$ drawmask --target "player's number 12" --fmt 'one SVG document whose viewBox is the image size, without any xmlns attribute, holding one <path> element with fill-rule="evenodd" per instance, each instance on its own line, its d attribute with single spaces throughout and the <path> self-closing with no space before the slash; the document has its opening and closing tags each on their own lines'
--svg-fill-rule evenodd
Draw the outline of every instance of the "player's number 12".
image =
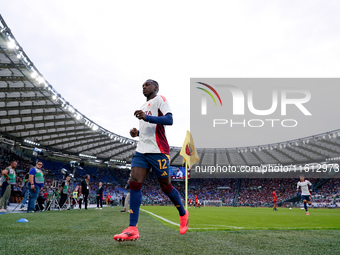
<svg viewBox="0 0 340 255">
<path fill-rule="evenodd" d="M 161 159 L 163 160 L 158 160 L 160 170 L 161 169 L 166 169 L 167 168 L 166 163 L 167 163 L 166 159 Z M 163 166 L 162 164 L 163 161 Z"/>
</svg>

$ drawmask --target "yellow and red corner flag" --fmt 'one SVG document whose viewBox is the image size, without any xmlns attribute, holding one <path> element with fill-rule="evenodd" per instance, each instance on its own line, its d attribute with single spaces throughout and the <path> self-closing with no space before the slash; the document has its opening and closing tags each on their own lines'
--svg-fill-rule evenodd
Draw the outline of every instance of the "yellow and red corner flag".
<svg viewBox="0 0 340 255">
<path fill-rule="evenodd" d="M 181 150 L 180 153 L 181 156 L 183 156 L 183 164 L 185 161 L 190 169 L 195 163 L 199 161 L 199 159 L 194 143 L 193 139 L 189 131 L 187 131 L 186 137 Z"/>
<path fill-rule="evenodd" d="M 186 163 L 185 180 L 185 208 L 187 211 L 188 207 L 188 167 L 191 168 L 195 163 L 199 161 L 199 159 L 194 143 L 193 139 L 189 131 L 187 131 L 186 137 L 184 143 L 180 152 L 180 155 L 183 156 L 183 164 L 184 162 Z"/>
</svg>

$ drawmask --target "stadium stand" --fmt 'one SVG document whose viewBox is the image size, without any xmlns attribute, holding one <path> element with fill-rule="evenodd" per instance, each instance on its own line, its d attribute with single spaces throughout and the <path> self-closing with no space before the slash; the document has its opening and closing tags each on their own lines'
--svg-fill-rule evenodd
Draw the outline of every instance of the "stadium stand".
<svg viewBox="0 0 340 255">
<path fill-rule="evenodd" d="M 239 206 L 271 206 L 272 202 L 271 194 L 274 188 L 277 191 L 278 201 L 283 203 L 296 195 L 296 179 L 272 179 L 263 178 L 259 179 L 193 179 L 189 180 L 189 198 L 193 200 L 196 194 L 200 200 L 221 200 L 224 205 L 232 206 L 234 201 Z M 114 172 L 117 179 L 111 174 L 108 167 L 96 166 L 89 166 L 85 165 L 84 167 L 77 167 L 75 173 L 74 188 L 86 174 L 91 174 L 91 185 L 90 202 L 95 203 L 95 192 L 99 182 L 103 182 L 105 189 L 104 196 L 110 194 L 117 205 L 125 192 L 124 187 L 128 179 L 130 171 L 126 169 L 113 168 L 109 169 Z M 339 179 L 309 179 L 317 188 L 313 194 L 313 203 L 320 207 L 332 207 L 335 203 L 339 203 L 340 198 Z M 1 144 L 0 149 L 1 169 L 5 168 L 12 160 L 18 160 L 18 165 L 17 169 L 18 175 L 18 181 L 13 191 L 21 191 L 20 185 L 25 173 L 29 170 L 34 159 L 26 157 L 24 153 L 19 153 L 14 150 L 9 148 L 9 145 Z M 148 176 L 143 186 L 143 202 L 146 204 L 159 204 L 164 205 L 171 204 L 167 196 L 159 189 L 155 175 L 151 172 Z M 52 193 L 53 189 L 51 185 L 53 180 L 57 180 L 60 184 L 64 177 L 60 170 L 63 169 L 70 169 L 69 164 L 66 160 L 62 162 L 56 160 L 42 159 L 44 166 L 44 170 L 47 175 L 45 187 L 42 192 Z M 184 181 L 173 181 L 173 184 L 178 190 L 184 198 Z M 320 181 L 321 185 L 317 185 Z M 239 191 L 237 196 L 235 194 Z"/>
</svg>

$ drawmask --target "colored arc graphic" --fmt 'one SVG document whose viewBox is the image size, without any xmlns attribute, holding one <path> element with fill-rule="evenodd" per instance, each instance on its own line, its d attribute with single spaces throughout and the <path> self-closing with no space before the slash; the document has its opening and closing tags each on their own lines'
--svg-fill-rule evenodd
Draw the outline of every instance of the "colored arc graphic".
<svg viewBox="0 0 340 255">
<path fill-rule="evenodd" d="M 216 106 L 217 106 L 217 105 L 216 101 L 211 93 L 207 90 L 203 88 L 197 87 L 195 87 L 202 90 L 209 94 L 213 100 Z"/>
<path fill-rule="evenodd" d="M 215 94 L 218 98 L 221 105 L 222 107 L 222 102 L 220 97 L 216 90 L 211 86 L 207 84 L 200 82 L 196 82 L 207 87 L 215 93 Z M 216 102 L 211 93 L 210 94 L 207 90 L 201 89 L 203 90 L 209 94 L 213 99 L 215 103 L 216 106 Z"/>
</svg>

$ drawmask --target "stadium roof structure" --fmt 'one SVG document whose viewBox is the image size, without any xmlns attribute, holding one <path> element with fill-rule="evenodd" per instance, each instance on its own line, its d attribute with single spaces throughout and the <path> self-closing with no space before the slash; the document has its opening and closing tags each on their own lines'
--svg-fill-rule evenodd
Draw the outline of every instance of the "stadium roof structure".
<svg viewBox="0 0 340 255">
<path fill-rule="evenodd" d="M 249 165 L 247 166 L 272 165 L 290 165 L 329 162 L 340 162 L 340 130 L 337 130 L 309 137 L 277 143 L 257 146 L 233 148 L 228 148 L 222 149 L 218 148 L 214 149 L 197 149 L 200 160 L 198 165 L 204 166 L 229 165 L 242 166 Z M 176 150 L 173 150 L 170 156 L 174 165 L 182 164 L 182 157 L 177 159 L 177 154 Z"/>
<path fill-rule="evenodd" d="M 31 148 L 38 147 L 63 156 L 71 156 L 81 159 L 98 160 L 116 163 L 129 163 L 136 148 L 136 141 L 116 134 L 102 127 L 82 114 L 57 92 L 38 70 L 17 41 L 0 14 L 0 133 L 2 141 L 6 139 L 18 145 Z M 200 158 L 199 165 L 233 165 L 290 164 L 320 162 L 335 160 L 339 160 L 340 150 L 340 130 L 333 131 L 313 136 L 279 143 L 249 147 L 217 149 L 197 149 Z M 171 165 L 182 165 L 184 159 L 180 155 L 180 147 L 170 147 Z"/>
<path fill-rule="evenodd" d="M 53 88 L 38 70 L 19 44 L 1 16 L 0 17 L 0 111 L 0 131 L 2 136 L 27 146 L 36 147 L 40 147 L 52 151 L 83 158 L 121 161 L 122 162 L 131 157 L 136 147 L 136 141 L 121 136 L 109 131 L 95 123 L 78 111 Z"/>
</svg>

